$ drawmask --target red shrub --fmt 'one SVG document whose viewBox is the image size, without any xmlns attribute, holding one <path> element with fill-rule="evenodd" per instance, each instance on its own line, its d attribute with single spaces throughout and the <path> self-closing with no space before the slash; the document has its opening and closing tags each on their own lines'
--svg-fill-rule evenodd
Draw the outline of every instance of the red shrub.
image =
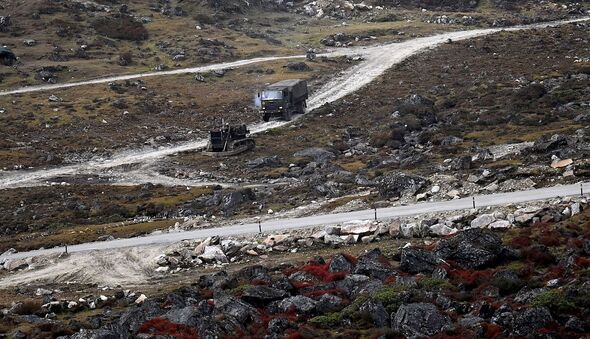
<svg viewBox="0 0 590 339">
<path fill-rule="evenodd" d="M 577 265 L 581 266 L 582 268 L 586 268 L 590 267 L 590 259 L 588 258 L 583 257 L 579 256 L 580 257 L 577 257 L 575 261 Z"/>
<path fill-rule="evenodd" d="M 560 239 L 562 238 L 561 234 L 555 230 L 551 230 L 551 231 L 542 232 L 539 242 L 544 245 L 550 247 L 555 247 L 560 245 L 561 243 Z"/>
<path fill-rule="evenodd" d="M 389 276 L 385 278 L 383 282 L 387 285 L 391 284 L 395 284 L 397 277 L 392 275 L 393 276 Z"/>
<path fill-rule="evenodd" d="M 343 253 L 340 254 L 345 257 L 349 262 L 355 265 L 357 264 L 358 260 L 356 257 L 349 254 Z"/>
<path fill-rule="evenodd" d="M 510 241 L 510 245 L 513 247 L 518 248 L 524 248 L 530 246 L 531 244 L 530 238 L 527 236 L 517 236 Z"/>
<path fill-rule="evenodd" d="M 291 282 L 292 286 L 296 289 L 301 289 L 312 286 L 315 284 L 312 282 L 304 281 L 302 282 Z"/>
<path fill-rule="evenodd" d="M 482 323 L 481 325 L 484 330 L 485 336 L 487 338 L 493 338 L 491 339 L 501 336 L 503 329 L 501 326 L 495 324 L 487 323 Z"/>
<path fill-rule="evenodd" d="M 295 330 L 290 329 L 288 330 L 287 330 L 285 334 L 286 334 L 285 339 L 303 339 L 303 337 L 300 333 Z"/>
<path fill-rule="evenodd" d="M 148 334 L 160 336 L 170 336 L 181 339 L 199 339 L 197 330 L 188 326 L 180 324 L 176 324 L 171 322 L 163 318 L 160 317 L 149 320 L 142 324 L 137 333 L 144 334 Z"/>
<path fill-rule="evenodd" d="M 472 288 L 490 280 L 494 270 L 486 270 L 482 271 L 468 270 L 454 269 L 449 272 L 450 277 L 455 280 L 455 281 L 464 285 L 467 287 Z"/>
<path fill-rule="evenodd" d="M 346 277 L 347 273 L 343 272 L 337 272 L 333 273 L 328 271 L 329 265 L 328 263 L 324 264 L 310 264 L 303 266 L 302 271 L 309 273 L 314 276 L 319 278 L 325 282 L 331 282 L 341 280 Z"/>
<path fill-rule="evenodd" d="M 378 262 L 388 267 L 392 266 L 391 265 L 391 264 L 387 258 L 385 256 L 381 255 L 377 258 L 377 260 Z"/>
<path fill-rule="evenodd" d="M 556 266 L 551 266 L 547 271 L 545 275 L 545 279 L 551 280 L 552 279 L 560 278 L 562 277 L 564 273 L 564 269 L 562 267 L 555 265 Z"/>
<path fill-rule="evenodd" d="M 267 280 L 261 279 L 253 279 L 251 282 L 252 285 L 270 285 L 271 282 Z"/>
<path fill-rule="evenodd" d="M 201 289 L 200 292 L 202 298 L 205 299 L 209 299 L 213 298 L 214 292 L 212 290 L 208 289 Z"/>
<path fill-rule="evenodd" d="M 531 246 L 522 250 L 522 254 L 524 258 L 530 262 L 544 266 L 547 266 L 555 262 L 555 257 L 548 251 L 542 249 L 535 246 Z"/>
</svg>

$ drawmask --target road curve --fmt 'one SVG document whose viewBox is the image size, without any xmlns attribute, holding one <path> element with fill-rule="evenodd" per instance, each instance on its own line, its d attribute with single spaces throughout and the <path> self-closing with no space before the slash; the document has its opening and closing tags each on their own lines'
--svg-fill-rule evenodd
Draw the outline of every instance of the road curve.
<svg viewBox="0 0 590 339">
<path fill-rule="evenodd" d="M 365 60 L 332 80 L 313 93 L 308 102 L 309 111 L 327 103 L 335 101 L 358 90 L 372 81 L 394 65 L 425 49 L 435 47 L 449 40 L 463 40 L 494 33 L 503 30 L 513 31 L 527 29 L 548 27 L 570 23 L 590 20 L 590 17 L 507 28 L 482 29 L 445 33 L 437 35 L 409 40 L 401 43 L 394 43 L 370 47 L 357 47 L 337 50 L 323 55 L 329 56 L 348 55 L 362 55 Z M 150 181 L 149 171 L 130 173 L 115 168 L 130 164 L 151 164 L 167 156 L 182 152 L 202 149 L 206 144 L 206 140 L 199 139 L 187 143 L 156 149 L 141 149 L 125 151 L 107 159 L 93 160 L 72 165 L 46 169 L 27 171 L 14 171 L 0 172 L 0 189 L 37 186 L 44 185 L 46 180 L 56 177 L 79 175 L 101 175 L 107 170 L 116 183 L 145 183 Z M 129 79 L 178 74 L 203 72 L 219 69 L 234 67 L 275 60 L 295 58 L 304 58 L 302 55 L 277 57 L 264 57 L 212 65 L 159 72 L 143 73 L 104 78 L 74 83 L 28 87 L 2 92 L 0 96 L 12 94 L 33 92 L 96 84 Z M 290 122 L 272 121 L 254 125 L 249 128 L 254 134 L 284 125 Z M 158 183 L 165 185 L 174 185 L 179 181 L 174 178 L 158 177 Z M 198 186 L 210 184 L 205 182 L 186 182 L 186 186 Z"/>
<path fill-rule="evenodd" d="M 173 243 L 188 239 L 198 239 L 213 236 L 233 236 L 258 233 L 258 223 L 236 224 L 235 225 L 179 232 L 157 234 L 141 237 L 114 240 L 110 241 L 86 243 L 67 247 L 69 252 L 79 252 L 111 249 Z M 524 202 L 570 196 L 580 196 L 582 187 L 583 192 L 590 192 L 590 183 L 574 184 L 522 191 L 474 196 L 478 208 L 520 203 Z M 332 225 L 354 220 L 365 220 L 374 218 L 374 210 L 362 210 L 351 212 L 328 214 L 297 218 L 279 219 L 268 221 L 263 221 L 261 225 L 262 229 L 265 233 L 323 225 Z M 428 213 L 463 210 L 472 208 L 472 197 L 446 201 L 419 203 L 411 205 L 378 209 L 377 213 L 380 220 L 385 220 Z M 26 258 L 63 252 L 64 248 L 53 248 L 12 254 L 5 257 L 11 259 Z"/>
</svg>

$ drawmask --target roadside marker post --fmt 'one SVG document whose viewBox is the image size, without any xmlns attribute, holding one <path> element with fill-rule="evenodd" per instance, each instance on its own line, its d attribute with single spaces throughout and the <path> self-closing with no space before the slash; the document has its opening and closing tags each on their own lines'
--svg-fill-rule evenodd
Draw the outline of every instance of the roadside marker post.
<svg viewBox="0 0 590 339">
<path fill-rule="evenodd" d="M 476 208 L 475 197 L 472 197 L 472 203 L 474 210 Z"/>
<path fill-rule="evenodd" d="M 580 182 L 580 195 L 582 198 L 584 194 L 583 193 L 583 184 L 584 183 Z"/>
<path fill-rule="evenodd" d="M 377 209 L 378 208 L 374 207 L 374 218 L 376 222 L 377 220 Z"/>
<path fill-rule="evenodd" d="M 261 220 L 258 220 L 259 233 L 263 233 L 261 231 Z"/>
<path fill-rule="evenodd" d="M 65 254 L 68 254 L 68 251 L 67 244 L 65 244 Z"/>
</svg>

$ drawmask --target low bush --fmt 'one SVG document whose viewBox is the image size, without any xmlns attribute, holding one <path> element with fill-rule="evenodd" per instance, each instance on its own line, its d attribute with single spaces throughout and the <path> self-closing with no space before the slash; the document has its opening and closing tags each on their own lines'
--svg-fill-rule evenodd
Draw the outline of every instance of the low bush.
<svg viewBox="0 0 590 339">
<path fill-rule="evenodd" d="M 114 17 L 103 17 L 98 19 L 93 23 L 93 27 L 97 32 L 110 38 L 117 39 L 135 41 L 140 41 L 148 39 L 148 32 L 141 22 L 135 21 L 133 17 L 124 15 Z"/>
</svg>

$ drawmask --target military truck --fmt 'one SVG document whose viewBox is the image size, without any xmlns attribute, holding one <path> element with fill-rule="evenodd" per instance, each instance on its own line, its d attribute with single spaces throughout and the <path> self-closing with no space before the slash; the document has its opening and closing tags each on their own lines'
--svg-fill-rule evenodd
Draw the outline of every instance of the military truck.
<svg viewBox="0 0 590 339">
<path fill-rule="evenodd" d="M 250 136 L 250 132 L 245 125 L 231 126 L 228 124 L 224 124 L 221 128 L 215 129 L 210 131 L 210 135 L 206 150 L 205 149 L 204 154 L 216 157 L 221 157 L 235 155 L 254 148 L 255 144 L 254 140 Z"/>
<path fill-rule="evenodd" d="M 260 104 L 260 110 L 262 114 L 262 118 L 266 122 L 274 117 L 278 117 L 288 121 L 291 120 L 293 114 L 297 113 L 301 114 L 305 113 L 306 103 L 308 96 L 307 84 L 305 80 L 295 79 L 281 81 L 268 86 L 258 93 Z"/>
</svg>

